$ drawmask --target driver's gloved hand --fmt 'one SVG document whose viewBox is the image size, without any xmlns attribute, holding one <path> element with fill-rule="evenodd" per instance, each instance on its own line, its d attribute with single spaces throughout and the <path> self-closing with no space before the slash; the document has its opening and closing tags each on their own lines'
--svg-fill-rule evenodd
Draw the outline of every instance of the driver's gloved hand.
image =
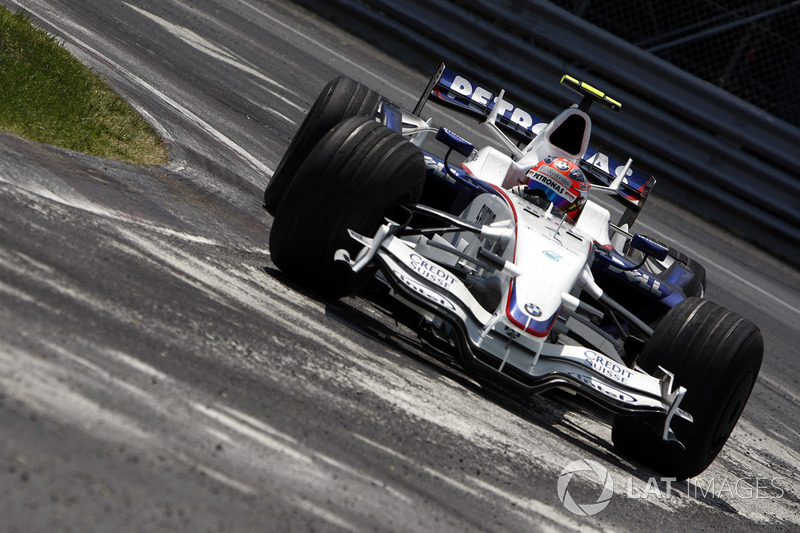
<svg viewBox="0 0 800 533">
<path fill-rule="evenodd" d="M 510 191 L 515 194 L 522 197 L 526 197 L 526 190 L 529 190 L 527 186 L 525 185 L 518 185 L 511 188 Z"/>
</svg>

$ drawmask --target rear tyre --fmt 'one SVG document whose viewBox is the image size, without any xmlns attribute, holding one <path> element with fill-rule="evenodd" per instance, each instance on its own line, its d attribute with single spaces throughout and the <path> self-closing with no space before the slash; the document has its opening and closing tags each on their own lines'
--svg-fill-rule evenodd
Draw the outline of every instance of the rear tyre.
<svg viewBox="0 0 800 533">
<path fill-rule="evenodd" d="M 619 416 L 615 419 L 612 430 L 612 442 L 621 453 L 666 476 L 681 480 L 698 475 L 710 465 L 725 444 L 740 416 L 756 381 L 763 355 L 763 341 L 759 329 L 749 321 L 714 303 L 697 298 L 689 298 L 672 309 L 660 323 L 638 359 L 639 366 L 653 374 L 659 365 L 675 374 L 675 385 L 688 388 L 680 407 L 695 417 L 691 423 L 677 417 L 673 418 L 672 427 L 677 437 L 685 446 L 685 451 L 673 443 L 664 442 L 658 433 L 660 421 L 645 421 L 640 418 Z"/>
<path fill-rule="evenodd" d="M 278 207 L 289 185 L 308 153 L 331 128 L 347 118 L 358 116 L 375 116 L 380 100 L 380 95 L 361 84 L 345 77 L 338 77 L 327 84 L 321 92 L 291 142 L 265 190 L 264 196 L 265 208 L 273 216 L 277 213 Z"/>
<path fill-rule="evenodd" d="M 334 252 L 344 247 L 354 256 L 361 246 L 349 236 L 347 229 L 351 229 L 363 235 L 372 236 L 386 217 L 396 214 L 401 204 L 418 202 L 424 185 L 425 166 L 422 153 L 402 136 L 369 118 L 355 117 L 344 121 L 327 133 L 311 151 L 289 186 L 279 207 L 270 234 L 270 250 L 273 263 L 288 276 L 321 295 L 336 298 L 351 294 L 373 273 L 365 269 L 356 276 L 346 264 L 334 261 Z"/>
</svg>

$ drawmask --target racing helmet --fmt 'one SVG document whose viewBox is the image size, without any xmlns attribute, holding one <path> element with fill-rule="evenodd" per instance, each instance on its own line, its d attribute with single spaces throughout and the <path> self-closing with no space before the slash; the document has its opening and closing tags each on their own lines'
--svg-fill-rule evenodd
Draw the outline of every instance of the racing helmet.
<svg viewBox="0 0 800 533">
<path fill-rule="evenodd" d="M 574 222 L 580 214 L 588 196 L 590 185 L 581 169 L 576 163 L 564 158 L 555 158 L 547 157 L 532 167 L 527 173 L 522 183 L 527 186 L 526 195 L 535 196 L 541 196 L 553 204 L 553 207 L 567 214 L 568 218 Z"/>
</svg>

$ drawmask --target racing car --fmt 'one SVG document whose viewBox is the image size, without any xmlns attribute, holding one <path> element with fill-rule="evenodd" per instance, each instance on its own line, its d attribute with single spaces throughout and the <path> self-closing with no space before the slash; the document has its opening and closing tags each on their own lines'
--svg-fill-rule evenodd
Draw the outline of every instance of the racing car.
<svg viewBox="0 0 800 533">
<path fill-rule="evenodd" d="M 623 104 L 596 88 L 566 74 L 560 83 L 577 94 L 577 102 L 547 122 L 507 99 L 505 95 L 442 65 L 431 79 L 411 112 L 352 79 L 337 77 L 323 89 L 287 149 L 264 193 L 265 208 L 274 218 L 269 238 L 272 261 L 288 278 L 328 299 L 353 295 L 370 281 L 385 287 L 392 300 L 416 314 L 420 337 L 452 348 L 462 369 L 480 381 L 516 394 L 538 394 L 554 388 L 581 395 L 613 413 L 612 444 L 623 455 L 665 476 L 684 479 L 698 475 L 715 459 L 735 427 L 756 381 L 764 351 L 760 329 L 734 312 L 705 299 L 706 273 L 701 264 L 672 247 L 631 230 L 656 181 L 591 144 L 591 107 L 619 112 Z M 476 119 L 471 134 L 487 140 L 479 148 L 452 130 L 422 117 L 429 105 Z M 617 221 L 611 222 L 610 202 L 618 202 L 624 211 Z"/>
</svg>

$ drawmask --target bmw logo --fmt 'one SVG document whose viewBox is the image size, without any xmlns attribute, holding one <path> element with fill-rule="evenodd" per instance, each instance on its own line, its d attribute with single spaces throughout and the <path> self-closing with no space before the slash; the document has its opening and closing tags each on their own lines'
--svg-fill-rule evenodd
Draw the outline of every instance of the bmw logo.
<svg viewBox="0 0 800 533">
<path fill-rule="evenodd" d="M 529 314 L 534 317 L 538 317 L 542 315 L 542 311 L 541 310 L 537 305 L 530 303 L 529 303 L 524 306 L 525 311 Z"/>
<path fill-rule="evenodd" d="M 568 162 L 562 159 L 558 159 L 554 164 L 557 169 L 563 171 L 568 170 L 569 166 Z"/>
</svg>

